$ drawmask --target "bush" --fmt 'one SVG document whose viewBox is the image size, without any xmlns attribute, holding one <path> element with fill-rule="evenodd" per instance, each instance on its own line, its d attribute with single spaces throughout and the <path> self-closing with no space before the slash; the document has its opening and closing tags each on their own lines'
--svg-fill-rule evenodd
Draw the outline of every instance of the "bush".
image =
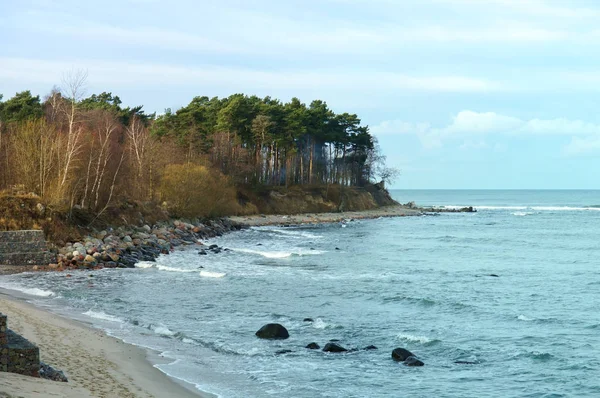
<svg viewBox="0 0 600 398">
<path fill-rule="evenodd" d="M 242 210 L 236 199 L 236 191 L 228 178 L 218 171 L 205 166 L 190 164 L 174 164 L 166 166 L 160 180 L 160 198 L 167 203 L 168 210 L 176 217 L 214 217 L 237 214 Z"/>
</svg>

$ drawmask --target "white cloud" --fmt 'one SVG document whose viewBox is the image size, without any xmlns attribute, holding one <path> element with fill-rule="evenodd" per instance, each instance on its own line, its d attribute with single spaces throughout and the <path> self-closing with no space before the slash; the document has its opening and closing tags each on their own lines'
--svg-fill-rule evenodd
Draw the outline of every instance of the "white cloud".
<svg viewBox="0 0 600 398">
<path fill-rule="evenodd" d="M 459 149 L 484 149 L 490 147 L 484 140 L 475 138 L 490 135 L 502 135 L 519 136 L 523 135 L 556 136 L 572 136 L 572 141 L 564 149 L 565 153 L 571 155 L 588 152 L 594 152 L 600 150 L 600 124 L 562 118 L 550 119 L 532 119 L 526 120 L 493 112 L 477 112 L 466 110 L 460 112 L 452 118 L 452 122 L 444 127 L 432 127 L 426 123 L 413 124 L 399 120 L 385 121 L 371 128 L 372 132 L 378 135 L 395 134 L 414 134 L 418 137 L 425 148 L 434 148 L 443 146 L 444 142 L 456 139 L 464 139 Z"/>
<path fill-rule="evenodd" d="M 376 90 L 382 92 L 388 92 L 396 90 L 407 90 L 437 92 L 486 92 L 502 90 L 501 84 L 487 80 L 458 76 L 414 76 L 405 74 L 376 71 L 352 70 L 342 71 L 329 69 L 305 71 L 301 70 L 282 70 L 268 71 L 245 68 L 208 65 L 196 66 L 181 66 L 177 65 L 121 62 L 110 62 L 99 60 L 50 61 L 38 59 L 14 58 L 0 58 L 0 82 L 15 80 L 25 87 L 33 83 L 54 84 L 59 82 L 63 72 L 73 69 L 88 69 L 90 83 L 101 85 L 119 85 L 123 87 L 137 87 L 160 82 L 165 88 L 183 85 L 187 86 L 220 87 L 238 91 L 257 89 L 331 89 L 347 92 L 357 92 L 357 90 Z"/>
</svg>

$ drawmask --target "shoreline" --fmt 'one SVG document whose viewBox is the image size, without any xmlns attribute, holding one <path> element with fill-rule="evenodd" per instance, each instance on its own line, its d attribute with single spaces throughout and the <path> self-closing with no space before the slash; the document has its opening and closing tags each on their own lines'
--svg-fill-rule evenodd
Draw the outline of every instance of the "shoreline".
<svg viewBox="0 0 600 398">
<path fill-rule="evenodd" d="M 392 205 L 369 210 L 341 212 L 321 213 L 309 213 L 293 215 L 262 215 L 236 216 L 228 217 L 228 219 L 236 223 L 246 226 L 293 225 L 331 223 L 340 222 L 351 219 L 374 219 L 382 217 L 391 217 L 420 216 L 430 209 L 412 208 L 402 205 Z"/>
<path fill-rule="evenodd" d="M 193 385 L 170 376 L 155 367 L 150 358 L 158 359 L 160 354 L 148 349 L 131 344 L 110 336 L 100 329 L 96 329 L 81 322 L 52 313 L 11 294 L 9 290 L 0 289 L 0 309 L 3 314 L 8 316 L 8 327 L 20 334 L 39 347 L 41 360 L 64 372 L 69 381 L 66 383 L 2 372 L 0 376 L 0 397 L 37 397 L 41 396 L 73 398 L 86 397 L 163 397 L 216 398 L 216 395 L 199 390 Z"/>
</svg>

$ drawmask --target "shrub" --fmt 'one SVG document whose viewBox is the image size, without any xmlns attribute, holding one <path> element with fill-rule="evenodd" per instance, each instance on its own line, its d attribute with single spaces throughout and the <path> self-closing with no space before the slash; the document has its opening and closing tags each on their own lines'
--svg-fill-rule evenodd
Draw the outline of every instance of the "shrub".
<svg viewBox="0 0 600 398">
<path fill-rule="evenodd" d="M 169 210 L 176 217 L 213 217 L 237 214 L 241 209 L 236 199 L 236 191 L 228 178 L 218 171 L 204 166 L 192 164 L 172 164 L 166 166 L 160 180 L 160 195 L 162 200 L 166 202 Z"/>
</svg>

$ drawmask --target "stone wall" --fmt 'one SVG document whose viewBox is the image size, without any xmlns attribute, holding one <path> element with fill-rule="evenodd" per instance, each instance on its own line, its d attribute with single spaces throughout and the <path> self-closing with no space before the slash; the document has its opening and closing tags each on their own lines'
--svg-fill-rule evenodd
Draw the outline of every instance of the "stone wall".
<svg viewBox="0 0 600 398">
<path fill-rule="evenodd" d="M 39 352 L 39 348 L 21 336 L 15 333 L 7 328 L 7 317 L 0 313 L 0 371 L 23 374 L 28 376 L 39 377 L 40 365 Z"/>
<path fill-rule="evenodd" d="M 21 231 L 0 231 L 0 265 L 9 265 L 13 266 L 30 265 L 47 265 L 56 261 L 56 256 L 49 252 L 46 243 L 43 231 L 39 230 L 23 230 Z"/>
</svg>

